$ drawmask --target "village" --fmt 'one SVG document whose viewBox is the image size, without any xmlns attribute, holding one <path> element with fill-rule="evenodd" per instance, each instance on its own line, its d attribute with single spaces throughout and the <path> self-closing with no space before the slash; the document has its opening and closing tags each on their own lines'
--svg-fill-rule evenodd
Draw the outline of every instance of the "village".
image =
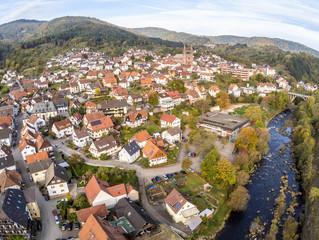
<svg viewBox="0 0 319 240">
<path fill-rule="evenodd" d="M 201 176 L 201 163 L 207 153 L 216 145 L 222 156 L 232 161 L 235 157 L 235 142 L 240 130 L 251 125 L 250 119 L 236 113 L 242 108 L 261 103 L 263 98 L 275 92 L 290 91 L 292 87 L 287 79 L 270 66 L 254 65 L 250 68 L 242 64 L 228 61 L 218 56 L 209 54 L 198 54 L 194 48 L 184 46 L 183 54 L 160 56 L 151 51 L 136 49 L 130 49 L 120 57 L 110 57 L 101 52 L 92 52 L 89 48 L 77 49 L 54 57 L 46 63 L 45 70 L 39 77 L 23 75 L 14 71 L 5 71 L 0 83 L 10 88 L 8 94 L 1 96 L 0 117 L 0 184 L 1 192 L 0 235 L 25 235 L 26 239 L 88 239 L 95 236 L 99 239 L 183 239 L 189 237 L 220 210 L 226 194 L 217 186 L 211 184 Z M 308 91 L 316 91 L 318 86 L 300 81 L 296 87 Z M 232 101 L 225 105 L 221 97 L 222 93 Z M 256 78 L 273 80 L 271 82 L 257 82 Z M 219 81 L 220 76 L 227 76 L 229 80 Z M 195 141 L 194 134 L 199 134 L 201 141 Z M 254 103 L 254 97 L 261 100 Z M 188 164 L 183 162 L 188 158 Z"/>
</svg>

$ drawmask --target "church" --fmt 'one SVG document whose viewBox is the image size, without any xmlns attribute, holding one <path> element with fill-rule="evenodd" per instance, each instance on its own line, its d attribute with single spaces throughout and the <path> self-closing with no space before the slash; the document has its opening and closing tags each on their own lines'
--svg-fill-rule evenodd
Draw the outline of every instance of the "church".
<svg viewBox="0 0 319 240">
<path fill-rule="evenodd" d="M 187 51 L 185 44 L 184 47 L 183 54 L 178 54 L 174 56 L 174 61 L 183 65 L 192 65 L 193 63 L 193 49 L 191 45 L 190 51 Z"/>
</svg>

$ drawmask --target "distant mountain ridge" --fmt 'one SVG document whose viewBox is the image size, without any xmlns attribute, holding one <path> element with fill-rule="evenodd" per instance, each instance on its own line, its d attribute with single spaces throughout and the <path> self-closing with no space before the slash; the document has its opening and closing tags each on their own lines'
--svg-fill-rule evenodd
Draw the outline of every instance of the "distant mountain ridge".
<svg viewBox="0 0 319 240">
<path fill-rule="evenodd" d="M 132 31 L 136 32 L 149 37 L 162 38 L 160 39 L 171 41 L 181 41 L 185 43 L 197 45 L 223 44 L 235 44 L 239 43 L 242 44 L 246 44 L 249 46 L 275 46 L 284 51 L 289 51 L 295 53 L 305 52 L 314 56 L 319 57 L 319 51 L 313 49 L 302 44 L 295 42 L 277 38 L 257 37 L 243 37 L 230 35 L 212 36 L 200 36 L 182 32 L 176 32 L 161 28 L 149 27 L 144 28 L 132 28 Z"/>
</svg>

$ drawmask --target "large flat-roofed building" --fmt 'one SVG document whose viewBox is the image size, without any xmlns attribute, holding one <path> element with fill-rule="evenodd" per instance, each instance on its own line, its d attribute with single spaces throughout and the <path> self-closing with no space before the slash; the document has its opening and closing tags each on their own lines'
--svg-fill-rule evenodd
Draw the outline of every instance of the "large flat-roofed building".
<svg viewBox="0 0 319 240">
<path fill-rule="evenodd" d="M 198 127 L 202 127 L 206 129 L 216 133 L 221 136 L 226 137 L 236 138 L 237 137 L 240 130 L 241 129 L 247 126 L 248 126 L 249 120 L 250 119 L 235 116 L 218 112 L 209 112 L 198 117 L 198 121 L 197 125 Z"/>
</svg>

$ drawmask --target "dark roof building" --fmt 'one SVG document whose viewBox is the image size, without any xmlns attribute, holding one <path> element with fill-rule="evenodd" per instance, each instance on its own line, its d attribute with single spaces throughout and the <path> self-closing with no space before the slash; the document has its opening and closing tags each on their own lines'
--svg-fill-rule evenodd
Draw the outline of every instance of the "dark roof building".
<svg viewBox="0 0 319 240">
<path fill-rule="evenodd" d="M 240 130 L 245 127 L 248 126 L 249 120 L 250 119 L 235 116 L 218 112 L 209 112 L 207 113 L 202 115 L 198 117 L 198 121 L 197 125 L 198 127 L 202 127 L 206 129 L 216 133 L 221 136 L 235 138 L 237 137 Z"/>
<path fill-rule="evenodd" d="M 131 156 L 135 154 L 136 152 L 140 151 L 141 148 L 139 146 L 135 141 L 133 141 L 124 146 L 124 148 L 129 155 Z"/>
<path fill-rule="evenodd" d="M 140 207 L 134 202 L 128 198 L 123 198 L 118 201 L 118 203 L 114 206 L 114 210 L 118 218 L 120 218 L 125 217 L 128 221 L 133 227 L 135 231 L 129 232 L 126 233 L 133 239 L 137 237 L 141 232 L 145 230 L 149 230 L 153 229 L 157 227 L 157 225 L 151 217 Z"/>
</svg>

